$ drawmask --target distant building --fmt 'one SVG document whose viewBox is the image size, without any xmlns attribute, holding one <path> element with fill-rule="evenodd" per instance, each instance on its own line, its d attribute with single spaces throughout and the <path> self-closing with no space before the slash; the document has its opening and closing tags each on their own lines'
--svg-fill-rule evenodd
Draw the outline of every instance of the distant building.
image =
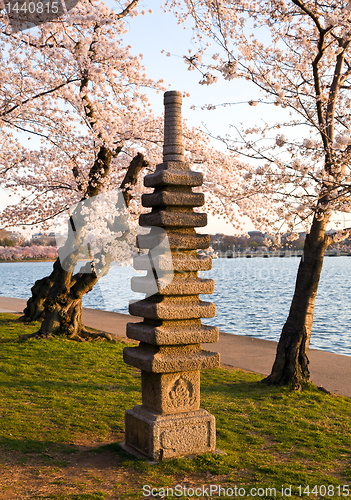
<svg viewBox="0 0 351 500">
<path fill-rule="evenodd" d="M 42 239 L 44 236 L 45 238 L 45 233 L 35 233 L 31 236 L 31 240 L 34 241 Z"/>
<path fill-rule="evenodd" d="M 211 243 L 219 244 L 222 243 L 224 235 L 223 233 L 217 233 L 215 234 L 210 236 Z"/>
<path fill-rule="evenodd" d="M 40 232 L 38 233 L 34 233 L 31 238 L 32 243 L 34 243 L 37 245 L 52 246 L 56 246 L 56 237 L 60 235 L 55 233 L 56 232 L 51 232 L 48 234 Z"/>
<path fill-rule="evenodd" d="M 248 234 L 250 238 L 250 239 L 254 239 L 258 238 L 260 239 L 264 239 L 265 235 L 265 234 L 260 231 L 249 231 Z"/>
<path fill-rule="evenodd" d="M 15 242 L 15 243 L 19 243 L 24 240 L 24 237 L 20 232 L 16 231 L 9 231 L 4 229 L 0 229 L 0 240 L 8 239 Z"/>
</svg>

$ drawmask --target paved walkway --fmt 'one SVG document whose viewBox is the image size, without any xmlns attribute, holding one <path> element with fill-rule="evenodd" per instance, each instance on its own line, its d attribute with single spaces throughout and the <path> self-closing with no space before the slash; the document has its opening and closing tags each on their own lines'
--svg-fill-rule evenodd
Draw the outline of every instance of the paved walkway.
<svg viewBox="0 0 351 500">
<path fill-rule="evenodd" d="M 206 349 L 220 352 L 221 363 L 265 375 L 269 374 L 274 361 L 277 343 L 251 337 L 221 333 L 219 340 L 216 344 L 202 344 Z M 340 355 L 314 349 L 310 349 L 309 353 L 311 377 L 313 382 L 318 386 L 322 386 L 326 389 L 334 393 L 351 397 L 351 356 Z M 92 309 L 83 308 L 83 322 L 89 327 L 102 330 L 121 337 L 125 337 L 126 326 L 127 322 L 138 322 L 140 318 L 122 314 Z M 27 300 L 4 297 L 0 297 L 0 312 L 21 312 L 24 308 Z"/>
</svg>

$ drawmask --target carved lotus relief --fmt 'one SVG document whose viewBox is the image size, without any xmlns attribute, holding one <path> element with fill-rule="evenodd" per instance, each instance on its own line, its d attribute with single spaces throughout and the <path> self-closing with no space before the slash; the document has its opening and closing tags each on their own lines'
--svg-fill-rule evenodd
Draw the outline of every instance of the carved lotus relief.
<svg viewBox="0 0 351 500">
<path fill-rule="evenodd" d="M 194 390 L 193 386 L 190 382 L 185 380 L 185 379 L 181 377 L 176 380 L 169 394 L 169 401 L 168 405 L 176 408 L 193 406 L 196 402 L 196 397 L 194 397 Z"/>
</svg>

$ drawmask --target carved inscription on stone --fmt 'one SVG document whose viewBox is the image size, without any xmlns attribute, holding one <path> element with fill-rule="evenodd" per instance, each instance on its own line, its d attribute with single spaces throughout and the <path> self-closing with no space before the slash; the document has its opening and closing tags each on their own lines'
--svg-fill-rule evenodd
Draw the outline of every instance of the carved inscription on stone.
<svg viewBox="0 0 351 500">
<path fill-rule="evenodd" d="M 161 447 L 165 449 L 172 449 L 172 450 L 180 453 L 194 450 L 205 450 L 209 445 L 209 429 L 207 423 L 197 425 L 185 426 L 163 431 L 160 437 Z"/>
<path fill-rule="evenodd" d="M 169 393 L 169 397 L 168 406 L 176 408 L 189 407 L 193 406 L 196 402 L 196 397 L 194 397 L 194 390 L 193 386 L 190 381 L 185 380 L 182 376 L 176 380 L 171 389 Z"/>
</svg>

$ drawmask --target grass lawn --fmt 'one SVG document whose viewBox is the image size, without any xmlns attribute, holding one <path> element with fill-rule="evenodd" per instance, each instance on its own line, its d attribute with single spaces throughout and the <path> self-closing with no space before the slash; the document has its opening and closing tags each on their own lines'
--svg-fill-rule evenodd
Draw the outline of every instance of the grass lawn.
<svg viewBox="0 0 351 500">
<path fill-rule="evenodd" d="M 16 315 L 0 314 L 0 500 L 33 499 L 79 500 L 175 498 L 282 498 L 282 484 L 285 492 L 284 498 L 346 498 L 351 495 L 351 399 L 323 393 L 311 386 L 302 393 L 289 391 L 285 388 L 267 387 L 260 383 L 261 376 L 239 370 L 222 368 L 202 373 L 202 407 L 215 415 L 217 423 L 217 447 L 227 454 L 197 456 L 192 459 L 183 458 L 150 465 L 144 461 L 133 458 L 120 449 L 118 443 L 124 440 L 124 411 L 141 402 L 139 371 L 124 364 L 122 356 L 123 342 L 109 343 L 103 341 L 80 343 L 62 339 L 15 341 L 19 334 L 34 332 L 38 325 L 26 325 L 16 322 Z M 220 496 L 214 489 L 222 487 Z"/>
</svg>

